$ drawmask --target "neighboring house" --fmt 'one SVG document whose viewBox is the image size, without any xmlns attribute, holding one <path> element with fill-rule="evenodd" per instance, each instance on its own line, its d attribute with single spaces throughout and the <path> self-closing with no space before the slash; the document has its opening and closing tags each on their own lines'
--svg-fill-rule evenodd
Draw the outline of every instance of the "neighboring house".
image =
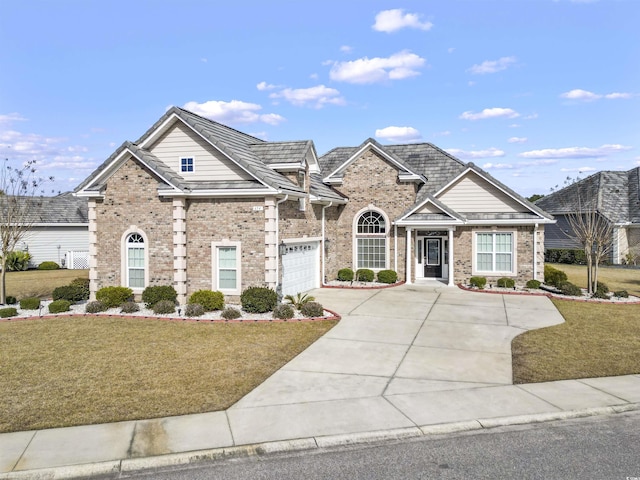
<svg viewBox="0 0 640 480">
<path fill-rule="evenodd" d="M 72 193 L 69 192 L 51 197 L 33 197 L 27 220 L 29 228 L 17 246 L 18 250 L 26 251 L 32 256 L 29 263 L 30 267 L 36 267 L 44 261 L 53 261 L 66 268 L 88 268 L 87 258 L 89 242 L 89 226 L 87 200 L 83 198 L 77 198 Z"/>
<path fill-rule="evenodd" d="M 605 218 L 612 226 L 611 246 L 608 260 L 615 264 L 625 263 L 628 254 L 640 255 L 640 166 L 627 171 L 604 171 L 596 173 L 536 201 L 536 205 L 555 216 L 557 223 L 547 228 L 545 238 L 545 249 L 555 248 L 568 249 L 582 249 L 583 247 L 575 240 L 568 216 L 581 212 L 593 211 Z"/>
<path fill-rule="evenodd" d="M 173 106 L 135 143 L 126 142 L 76 189 L 75 195 L 89 200 L 90 264 L 91 292 L 108 285 L 127 285 L 139 294 L 148 285 L 174 285 L 182 302 L 198 289 L 215 289 L 235 298 L 249 285 L 267 285 L 288 295 L 318 287 L 326 280 L 335 279 L 340 268 L 394 269 L 408 284 L 425 277 L 465 283 L 473 275 L 516 278 L 519 282 L 542 277 L 544 228 L 553 218 L 474 165 L 461 162 L 432 144 L 382 145 L 371 139 L 354 148 L 336 148 L 318 159 L 312 141 L 267 142 Z"/>
</svg>

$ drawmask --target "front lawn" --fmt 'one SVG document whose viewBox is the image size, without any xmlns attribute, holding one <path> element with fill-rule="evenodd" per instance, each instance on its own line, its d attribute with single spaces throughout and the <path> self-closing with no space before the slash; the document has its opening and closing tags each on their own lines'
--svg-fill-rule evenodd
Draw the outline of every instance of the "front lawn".
<svg viewBox="0 0 640 480">
<path fill-rule="evenodd" d="M 640 269 L 617 267 L 612 267 L 600 266 L 598 270 L 598 280 L 606 284 L 611 291 L 627 290 L 629 294 L 640 297 Z M 583 288 L 587 288 L 587 267 L 582 265 L 562 264 L 548 264 L 556 268 L 563 271 L 567 274 L 569 281 Z"/>
<path fill-rule="evenodd" d="M 35 320 L 18 320 L 0 323 L 0 432 L 18 431 L 206 412 L 226 409 L 265 380 L 270 375 L 335 325 L 335 321 L 268 323 L 219 324 L 97 317 L 60 317 Z"/>
<path fill-rule="evenodd" d="M 513 372 L 514 383 L 531 383 L 570 379 L 636 374 L 640 373 L 640 305 L 621 305 L 553 299 L 553 302 L 565 319 L 564 324 L 527 332 L 516 337 L 512 342 Z"/>
<path fill-rule="evenodd" d="M 6 295 L 15 296 L 18 300 L 27 297 L 50 297 L 53 291 L 57 287 L 67 285 L 76 278 L 88 278 L 88 270 L 71 270 L 67 269 L 49 270 L 31 270 L 6 273 Z"/>
</svg>

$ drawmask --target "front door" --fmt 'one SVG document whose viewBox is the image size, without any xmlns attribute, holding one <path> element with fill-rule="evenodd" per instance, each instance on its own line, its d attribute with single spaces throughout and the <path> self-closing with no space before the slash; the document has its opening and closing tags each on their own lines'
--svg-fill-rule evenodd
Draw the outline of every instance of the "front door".
<svg viewBox="0 0 640 480">
<path fill-rule="evenodd" d="M 424 277 L 429 278 L 442 278 L 442 238 L 425 238 L 423 251 L 424 253 Z"/>
</svg>

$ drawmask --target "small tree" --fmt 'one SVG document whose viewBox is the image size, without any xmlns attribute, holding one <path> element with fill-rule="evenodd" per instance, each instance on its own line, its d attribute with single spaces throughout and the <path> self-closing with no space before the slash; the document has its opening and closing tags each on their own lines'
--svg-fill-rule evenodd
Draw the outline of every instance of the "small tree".
<svg viewBox="0 0 640 480">
<path fill-rule="evenodd" d="M 21 168 L 10 166 L 7 158 L 4 164 L 0 170 L 0 256 L 0 304 L 4 304 L 6 300 L 6 263 L 8 254 L 14 250 L 19 242 L 23 239 L 34 223 L 33 211 L 40 201 L 39 198 L 42 193 L 41 188 L 45 180 L 36 176 L 35 160 L 26 162 Z M 46 180 L 53 181 L 53 176 Z"/>
</svg>

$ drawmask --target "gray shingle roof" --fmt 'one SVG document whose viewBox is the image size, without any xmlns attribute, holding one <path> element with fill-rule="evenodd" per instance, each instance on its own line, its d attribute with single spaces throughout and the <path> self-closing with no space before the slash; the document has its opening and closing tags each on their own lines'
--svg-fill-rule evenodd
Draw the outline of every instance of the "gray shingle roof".
<svg viewBox="0 0 640 480">
<path fill-rule="evenodd" d="M 88 202 L 86 198 L 76 198 L 69 192 L 51 197 L 18 197 L 20 201 L 32 202 L 25 221 L 30 224 L 38 224 L 42 223 L 51 224 L 88 224 Z M 3 207 L 3 202 L 7 198 L 0 195 L 0 211 Z"/>
<path fill-rule="evenodd" d="M 336 201 L 343 202 L 348 199 L 335 190 L 322 182 L 322 175 L 317 173 L 311 173 L 310 176 L 310 193 L 315 196 L 322 200 L 331 201 Z"/>
<path fill-rule="evenodd" d="M 303 162 L 308 151 L 314 147 L 312 141 L 293 141 L 291 142 L 265 142 L 249 145 L 249 147 L 254 153 L 258 157 L 267 165 L 282 164 L 294 164 Z"/>
</svg>

